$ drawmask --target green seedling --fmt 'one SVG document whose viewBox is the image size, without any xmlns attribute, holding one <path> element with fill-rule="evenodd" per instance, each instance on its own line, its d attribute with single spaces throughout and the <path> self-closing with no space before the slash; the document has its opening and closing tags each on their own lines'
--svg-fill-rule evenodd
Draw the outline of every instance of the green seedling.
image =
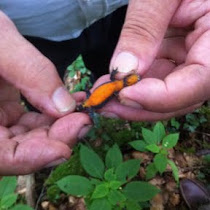
<svg viewBox="0 0 210 210">
<path fill-rule="evenodd" d="M 71 92 L 83 91 L 87 88 L 90 88 L 91 84 L 90 79 L 91 72 L 86 68 L 83 60 L 81 54 L 72 64 L 67 67 L 68 75 L 69 77 L 73 78 L 79 70 L 81 74 L 81 79 L 79 83 L 75 85 L 74 90 Z"/>
<path fill-rule="evenodd" d="M 185 122 L 183 126 L 184 129 L 191 132 L 195 132 L 196 129 L 204 123 L 208 121 L 207 120 L 204 114 L 198 109 L 199 110 L 197 110 L 192 113 L 186 115 L 185 118 Z"/>
<path fill-rule="evenodd" d="M 137 174 L 139 170 L 140 162 L 142 161 L 136 159 L 130 160 L 123 162 L 122 154 L 117 144 L 116 144 L 107 151 L 104 162 L 93 150 L 82 144 L 80 148 L 80 160 L 82 165 L 84 169 L 88 175 L 88 177 L 77 175 L 70 175 L 63 178 L 57 182 L 58 187 L 64 192 L 70 195 L 80 197 L 84 197 L 87 209 L 92 210 L 102 210 L 121 209 L 136 210 L 141 209 L 141 202 L 145 202 L 148 201 L 160 191 L 156 187 L 146 182 L 142 181 L 131 181 Z"/>
<path fill-rule="evenodd" d="M 17 181 L 16 177 L 12 176 L 10 177 L 3 177 L 0 181 L 0 210 L 32 210 L 32 208 L 26 205 L 22 204 L 17 204 L 16 205 L 18 196 L 15 192 L 16 187 L 17 185 Z"/>
<path fill-rule="evenodd" d="M 163 124 L 161 122 L 157 122 L 159 123 L 156 123 L 153 130 L 145 129 L 147 128 L 142 128 L 142 132 L 143 140 L 138 140 L 130 142 L 129 144 L 135 149 L 142 152 L 151 152 L 155 154 L 154 157 L 153 162 L 148 165 L 146 169 L 146 178 L 147 180 L 152 178 L 159 172 L 161 175 L 166 169 L 169 164 L 172 170 L 173 174 L 173 175 L 178 184 L 179 180 L 178 175 L 178 170 L 175 164 L 172 160 L 168 159 L 168 150 L 171 149 L 176 146 L 177 143 L 179 138 L 179 134 L 177 133 L 170 134 L 166 135 L 165 129 Z"/>
</svg>

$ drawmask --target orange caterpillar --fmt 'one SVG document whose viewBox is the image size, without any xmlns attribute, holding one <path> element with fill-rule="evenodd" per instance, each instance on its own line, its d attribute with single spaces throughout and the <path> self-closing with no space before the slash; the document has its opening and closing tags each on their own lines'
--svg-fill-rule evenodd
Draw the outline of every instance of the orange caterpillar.
<svg viewBox="0 0 210 210">
<path fill-rule="evenodd" d="M 125 87 L 127 86 L 131 86 L 141 80 L 140 79 L 139 75 L 135 74 L 131 74 L 127 76 L 124 79 L 120 80 L 116 80 L 115 77 L 116 73 L 117 75 L 117 70 L 113 70 L 110 79 L 111 81 L 104 83 L 95 89 L 92 93 L 93 94 L 87 93 L 87 99 L 81 104 L 77 107 L 78 112 L 79 111 L 86 110 L 90 112 L 90 114 L 96 109 L 102 108 L 103 107 L 105 103 L 107 103 L 112 96 L 117 93 Z"/>
</svg>

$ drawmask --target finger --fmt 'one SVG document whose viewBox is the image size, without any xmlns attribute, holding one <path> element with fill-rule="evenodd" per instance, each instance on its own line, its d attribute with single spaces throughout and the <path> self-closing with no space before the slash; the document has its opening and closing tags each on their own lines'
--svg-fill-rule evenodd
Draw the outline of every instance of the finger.
<svg viewBox="0 0 210 210">
<path fill-rule="evenodd" d="M 175 0 L 169 1 L 164 2 L 160 0 L 155 1 L 151 0 L 144 1 L 134 0 L 130 0 L 125 21 L 119 40 L 110 64 L 110 70 L 117 69 L 121 72 L 126 73 L 130 72 L 132 70 L 137 70 L 138 74 L 143 74 L 149 67 L 153 61 L 157 53 L 167 28 L 171 18 L 179 4 L 180 1 Z"/>
<path fill-rule="evenodd" d="M 32 45 L 25 39 L 21 36 L 17 30 L 12 22 L 2 13 L 0 13 L 0 22 L 1 26 L 0 37 L 0 69 L 1 69 L 0 73 L 3 78 L 11 83 L 22 92 L 23 95 L 36 107 L 43 112 L 45 112 L 57 117 L 65 114 L 74 110 L 75 108 L 75 102 L 68 92 L 64 87 L 63 83 L 59 77 L 54 65 L 44 56 Z"/>
<path fill-rule="evenodd" d="M 126 120 L 135 121 L 150 121 L 150 122 L 154 121 L 163 120 L 167 120 L 173 117 L 177 117 L 191 112 L 202 105 L 202 103 L 197 104 L 184 109 L 179 110 L 174 112 L 164 113 L 153 112 L 145 110 L 144 109 L 139 107 L 137 108 L 135 108 L 123 105 L 116 101 L 112 101 L 109 103 L 101 110 L 100 111 L 103 116 L 111 118 L 118 118 Z"/>
<path fill-rule="evenodd" d="M 208 78 L 209 78 L 209 70 L 199 65 L 193 65 L 187 66 L 179 70 L 173 72 L 164 79 L 166 80 L 162 81 L 157 79 L 153 79 L 148 78 L 144 79 L 140 82 L 133 86 L 125 88 L 120 92 L 120 99 L 123 100 L 123 103 L 126 104 L 126 100 L 135 102 L 141 105 L 144 109 L 149 110 L 155 112 L 171 112 L 182 109 L 201 102 L 207 100 L 210 95 L 210 90 Z"/>
<path fill-rule="evenodd" d="M 50 140 L 46 138 L 35 138 L 31 136 L 30 140 L 19 143 L 15 141 L 6 139 L 1 141 L 0 148 L 0 175 L 11 175 L 18 174 L 18 175 L 31 173 L 44 167 L 50 163 L 62 161 L 70 157 L 71 151 L 68 146 L 58 141 Z"/>
<path fill-rule="evenodd" d="M 176 64 L 180 64 L 184 62 L 186 58 L 187 52 L 185 45 L 185 37 L 174 37 L 172 38 L 168 38 L 164 39 L 162 43 L 161 44 L 159 51 L 157 55 L 157 58 L 167 58 L 173 60 Z"/>
<path fill-rule="evenodd" d="M 23 106 L 17 102 L 9 101 L 5 101 L 7 102 L 0 102 L 0 125 L 9 126 L 15 123 L 24 112 Z"/>
<path fill-rule="evenodd" d="M 170 60 L 166 59 L 156 59 L 153 63 L 148 71 L 144 74 L 142 78 L 154 78 L 164 80 L 166 76 L 172 72 L 176 66 L 175 63 Z"/>
<path fill-rule="evenodd" d="M 183 0 L 177 10 L 173 18 L 172 19 L 171 23 L 173 26 L 184 27 L 188 26 L 192 24 L 198 19 L 204 15 L 205 15 L 206 12 L 210 10 L 210 2 L 205 0 L 192 0 L 194 1 L 187 0 Z"/>
<path fill-rule="evenodd" d="M 187 28 L 185 28 L 169 27 L 166 32 L 164 38 L 171 38 L 180 37 L 184 37 L 193 29 L 189 28 L 185 27 Z"/>
<path fill-rule="evenodd" d="M 82 102 L 86 99 L 86 93 L 83 91 L 78 91 L 80 92 L 73 93 L 72 96 L 78 104 Z"/>
<path fill-rule="evenodd" d="M 0 101 L 15 101 L 20 102 L 20 94 L 18 90 L 13 86 L 5 80 L 0 77 Z"/>
<path fill-rule="evenodd" d="M 28 130 L 29 132 L 29 128 L 25 126 L 21 125 L 15 125 L 9 128 L 9 129 L 12 134 L 12 136 L 15 136 L 26 133 Z"/>
<path fill-rule="evenodd" d="M 49 137 L 51 137 L 66 143 L 71 147 L 75 144 L 77 140 L 82 138 L 89 130 L 91 128 L 92 124 L 88 115 L 87 114 L 79 113 L 73 113 L 59 119 L 54 123 L 49 132 Z"/>
<path fill-rule="evenodd" d="M 7 128 L 3 126 L 0 126 L 0 142 L 3 138 L 3 140 L 6 138 L 8 138 L 12 137 L 12 132 Z"/>
<path fill-rule="evenodd" d="M 25 126 L 30 129 L 33 129 L 45 126 L 49 126 L 53 124 L 52 123 L 56 120 L 55 119 L 47 115 L 42 114 L 34 112 L 28 112 L 21 116 L 21 117 L 17 123 L 17 125 Z"/>
</svg>

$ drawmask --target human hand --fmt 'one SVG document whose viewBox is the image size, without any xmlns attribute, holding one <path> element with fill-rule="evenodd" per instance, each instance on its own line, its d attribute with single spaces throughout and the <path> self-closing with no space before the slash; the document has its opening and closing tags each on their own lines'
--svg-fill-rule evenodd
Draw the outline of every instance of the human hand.
<svg viewBox="0 0 210 210">
<path fill-rule="evenodd" d="M 142 80 L 137 84 L 133 86 L 125 88 L 118 94 L 122 105 L 111 103 L 102 110 L 107 116 L 112 114 L 125 119 L 134 120 L 156 120 L 165 119 L 189 112 L 202 104 L 202 102 L 210 98 L 210 84 L 209 80 L 210 76 L 210 51 L 210 33 L 209 29 L 210 9 L 210 1 L 204 1 L 197 0 L 191 1 L 187 0 L 179 1 L 175 0 L 162 2 L 161 0 L 153 1 L 145 1 L 131 0 L 129 6 L 125 23 L 117 46 L 111 62 L 110 68 L 114 69 L 118 68 L 118 70 L 128 74 L 130 70 L 135 69 L 142 76 Z M 166 33 L 169 23 L 172 28 Z"/>
<path fill-rule="evenodd" d="M 20 99 L 18 91 L 9 84 L 3 80 L 0 80 L 0 175 L 27 174 L 45 167 L 56 165 L 64 161 L 70 157 L 73 145 L 76 143 L 77 139 L 82 137 L 88 130 L 91 124 L 89 117 L 85 114 L 81 113 L 75 113 L 69 114 L 55 121 L 55 119 L 46 115 L 37 113 L 29 112 L 25 113 L 21 104 L 20 106 Z"/>
<path fill-rule="evenodd" d="M 75 101 L 65 89 L 63 84 L 58 75 L 54 65 L 33 46 L 18 32 L 16 28 L 12 22 L 5 14 L 0 11 L 0 78 L 4 78 L 7 82 L 8 81 L 21 91 L 21 92 L 29 102 L 42 112 L 43 112 L 55 117 L 59 117 L 71 112 L 75 109 L 76 104 Z"/>
</svg>

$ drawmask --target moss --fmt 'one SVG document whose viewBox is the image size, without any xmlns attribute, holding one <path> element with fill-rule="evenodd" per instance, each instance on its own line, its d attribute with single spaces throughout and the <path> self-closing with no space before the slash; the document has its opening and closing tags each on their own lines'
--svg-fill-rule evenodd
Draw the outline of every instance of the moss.
<svg viewBox="0 0 210 210">
<path fill-rule="evenodd" d="M 85 174 L 84 170 L 81 165 L 79 155 L 79 150 L 77 146 L 74 150 L 74 152 L 70 159 L 66 162 L 60 165 L 54 169 L 54 170 L 46 181 L 45 184 L 48 185 L 52 185 L 56 183 L 59 180 L 66 176 L 71 175 L 77 174 L 78 175 L 83 175 Z"/>
</svg>

